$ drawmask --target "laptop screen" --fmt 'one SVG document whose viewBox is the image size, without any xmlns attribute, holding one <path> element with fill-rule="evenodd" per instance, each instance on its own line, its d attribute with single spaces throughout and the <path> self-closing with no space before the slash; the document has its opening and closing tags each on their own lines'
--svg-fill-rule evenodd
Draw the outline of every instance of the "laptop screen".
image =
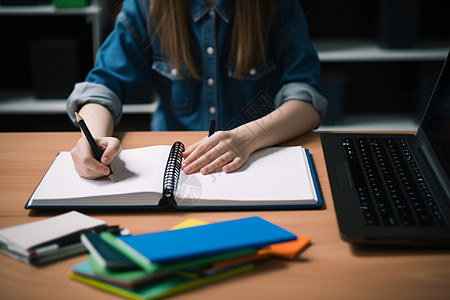
<svg viewBox="0 0 450 300">
<path fill-rule="evenodd" d="M 421 129 L 431 145 L 442 167 L 448 178 L 450 178 L 450 66 L 450 50 L 446 61 L 441 71 L 438 82 L 435 87 L 427 108 L 426 112 L 421 123 Z"/>
</svg>

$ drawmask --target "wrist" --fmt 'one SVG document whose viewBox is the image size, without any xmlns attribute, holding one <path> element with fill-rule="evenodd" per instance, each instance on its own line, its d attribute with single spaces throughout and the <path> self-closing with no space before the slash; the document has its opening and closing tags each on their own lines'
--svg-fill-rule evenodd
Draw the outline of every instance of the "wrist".
<svg viewBox="0 0 450 300">
<path fill-rule="evenodd" d="M 94 137 L 107 137 L 112 136 L 114 127 L 114 121 L 112 115 L 109 110 L 105 107 L 99 104 L 93 103 L 87 103 L 81 108 L 79 113 L 83 117 L 89 129 Z"/>
<path fill-rule="evenodd" d="M 252 122 L 242 125 L 231 130 L 230 129 L 230 133 L 238 143 L 242 145 L 242 149 L 245 149 L 246 154 L 250 154 L 259 149 L 262 148 L 261 141 L 261 133 L 258 127 Z"/>
</svg>

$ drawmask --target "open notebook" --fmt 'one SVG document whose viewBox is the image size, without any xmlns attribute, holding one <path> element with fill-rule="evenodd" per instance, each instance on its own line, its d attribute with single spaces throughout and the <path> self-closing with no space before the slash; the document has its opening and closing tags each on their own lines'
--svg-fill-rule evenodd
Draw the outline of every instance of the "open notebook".
<svg viewBox="0 0 450 300">
<path fill-rule="evenodd" d="M 208 175 L 197 174 L 186 175 L 180 169 L 183 145 L 177 141 L 172 147 L 165 145 L 123 150 L 112 163 L 115 179 L 113 183 L 108 179 L 91 180 L 80 177 L 76 172 L 69 152 L 60 152 L 26 204 L 26 208 L 76 208 L 167 207 L 170 202 L 174 208 L 191 209 L 292 208 L 320 208 L 322 204 L 308 150 L 301 147 L 275 147 L 263 149 L 252 154 L 247 162 L 237 171 L 227 174 L 219 172 Z M 167 183 L 171 190 L 167 192 Z M 172 163 L 178 158 L 178 163 Z M 177 147 L 178 151 L 173 150 Z"/>
</svg>

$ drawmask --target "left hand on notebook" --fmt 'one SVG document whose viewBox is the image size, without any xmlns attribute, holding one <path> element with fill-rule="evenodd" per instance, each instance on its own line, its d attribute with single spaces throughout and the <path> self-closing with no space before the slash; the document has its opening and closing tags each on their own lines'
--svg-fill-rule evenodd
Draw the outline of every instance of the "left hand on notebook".
<svg viewBox="0 0 450 300">
<path fill-rule="evenodd" d="M 206 137 L 200 141 L 188 147 L 183 155 L 185 159 L 182 165 L 182 170 L 187 174 L 195 173 L 199 171 L 204 175 L 214 172 L 221 169 L 226 173 L 232 172 L 240 168 L 247 160 L 250 154 L 257 149 L 254 146 L 254 138 L 249 137 L 244 132 L 234 129 L 229 131 L 219 131 L 215 133 L 210 137 Z"/>
</svg>

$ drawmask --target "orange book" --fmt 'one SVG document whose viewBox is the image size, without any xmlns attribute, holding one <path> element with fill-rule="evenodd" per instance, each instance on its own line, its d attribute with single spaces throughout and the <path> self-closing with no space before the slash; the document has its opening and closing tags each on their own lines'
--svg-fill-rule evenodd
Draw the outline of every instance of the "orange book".
<svg viewBox="0 0 450 300">
<path fill-rule="evenodd" d="M 232 259 L 217 262 L 213 264 L 213 268 L 219 268 L 231 265 L 243 263 L 265 259 L 271 257 L 277 257 L 289 260 L 292 260 L 296 258 L 302 250 L 303 250 L 310 244 L 311 240 L 309 237 L 297 236 L 297 240 L 293 241 L 276 244 L 271 245 L 265 248 L 258 250 L 256 254 L 248 256 Z"/>
<path fill-rule="evenodd" d="M 263 253 L 267 251 L 274 256 L 290 260 L 294 259 L 298 256 L 300 252 L 310 245 L 311 241 L 310 237 L 297 236 L 297 240 L 293 241 L 276 244 L 271 245 L 267 248 L 261 249 L 256 253 Z"/>
</svg>

